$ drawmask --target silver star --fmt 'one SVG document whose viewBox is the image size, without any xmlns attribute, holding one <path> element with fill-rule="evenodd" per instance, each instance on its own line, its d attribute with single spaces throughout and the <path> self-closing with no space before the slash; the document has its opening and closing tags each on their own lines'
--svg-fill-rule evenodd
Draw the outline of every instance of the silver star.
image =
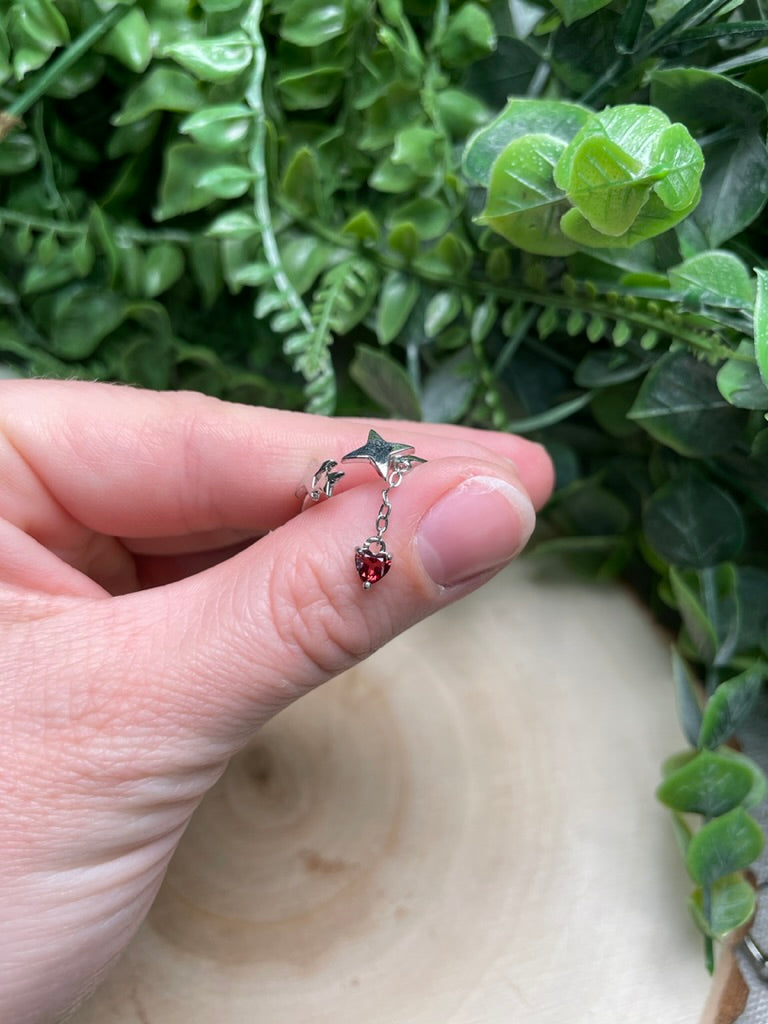
<svg viewBox="0 0 768 1024">
<path fill-rule="evenodd" d="M 386 480 L 393 461 L 406 454 L 415 451 L 412 445 L 393 442 L 386 442 L 376 431 L 371 429 L 366 444 L 343 456 L 342 462 L 361 460 L 367 460 L 374 466 L 381 477 Z"/>
</svg>

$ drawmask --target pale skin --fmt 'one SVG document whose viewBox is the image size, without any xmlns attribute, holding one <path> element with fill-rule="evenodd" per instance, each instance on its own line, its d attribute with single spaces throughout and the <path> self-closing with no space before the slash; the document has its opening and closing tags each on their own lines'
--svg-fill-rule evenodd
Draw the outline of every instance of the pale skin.
<svg viewBox="0 0 768 1024">
<path fill-rule="evenodd" d="M 47 1024 L 60 1019 L 91 990 L 131 938 L 152 903 L 172 853 L 195 807 L 235 753 L 267 719 L 309 690 L 358 662 L 406 628 L 485 583 L 521 549 L 552 486 L 552 466 L 541 447 L 514 436 L 430 424 L 329 419 L 228 404 L 190 393 L 158 394 L 112 385 L 15 380 L 0 385 L 0 991 L 0 1006 L 13 1024 Z M 387 542 L 394 559 L 390 574 L 366 593 L 354 571 L 354 547 L 371 534 L 382 486 L 371 467 L 352 465 L 331 499 L 301 513 L 297 489 L 323 461 L 361 446 L 372 426 L 388 439 L 412 444 L 427 463 L 412 470 L 395 493 Z"/>
</svg>

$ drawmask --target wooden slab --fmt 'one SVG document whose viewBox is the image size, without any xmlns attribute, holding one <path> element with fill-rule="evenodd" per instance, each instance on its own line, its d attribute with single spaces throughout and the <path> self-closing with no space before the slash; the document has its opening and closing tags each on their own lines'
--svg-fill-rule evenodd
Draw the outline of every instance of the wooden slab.
<svg viewBox="0 0 768 1024">
<path fill-rule="evenodd" d="M 660 761 L 683 744 L 675 725 L 668 645 L 630 595 L 618 588 L 536 576 L 536 562 L 522 562 L 472 598 L 422 624 L 365 663 L 278 716 L 234 761 L 192 820 L 148 920 L 108 981 L 73 1018 L 76 1024 L 621 1024 L 697 1024 L 709 989 L 700 944 L 684 908 L 688 888 L 665 813 L 653 800 Z"/>
</svg>

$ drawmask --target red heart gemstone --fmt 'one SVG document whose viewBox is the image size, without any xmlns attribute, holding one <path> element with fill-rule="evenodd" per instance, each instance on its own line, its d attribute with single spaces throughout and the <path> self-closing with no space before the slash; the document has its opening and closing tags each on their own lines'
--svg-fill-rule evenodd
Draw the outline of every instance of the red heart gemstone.
<svg viewBox="0 0 768 1024">
<path fill-rule="evenodd" d="M 355 567 L 366 588 L 382 579 L 390 569 L 392 558 L 387 552 L 380 552 L 376 554 L 367 549 L 357 548 L 355 556 Z"/>
</svg>

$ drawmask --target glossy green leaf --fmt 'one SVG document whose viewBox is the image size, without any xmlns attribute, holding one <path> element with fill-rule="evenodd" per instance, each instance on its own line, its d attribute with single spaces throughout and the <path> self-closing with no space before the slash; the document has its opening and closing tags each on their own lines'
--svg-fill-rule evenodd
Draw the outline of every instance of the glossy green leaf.
<svg viewBox="0 0 768 1024">
<path fill-rule="evenodd" d="M 469 140 L 464 153 L 462 165 L 463 171 L 469 180 L 476 184 L 488 185 L 493 164 L 511 142 L 527 135 L 546 135 L 567 143 L 572 139 L 587 120 L 590 111 L 574 103 L 548 100 L 532 100 L 513 98 L 492 122 L 480 130 Z"/>
<path fill-rule="evenodd" d="M 253 44 L 245 31 L 237 30 L 221 36 L 212 36 L 195 40 L 184 40 L 167 45 L 163 52 L 165 56 L 174 60 L 204 82 L 222 83 L 229 82 L 243 72 L 250 64 L 253 58 Z"/>
<path fill-rule="evenodd" d="M 697 361 L 685 352 L 679 351 L 661 356 L 644 380 L 637 397 L 628 415 L 653 437 L 680 454 L 694 457 L 712 455 L 729 449 L 738 438 L 744 422 L 744 413 L 730 406 L 717 389 L 714 370 L 704 362 Z"/>
<path fill-rule="evenodd" d="M 741 259 L 730 252 L 716 250 L 697 254 L 669 270 L 669 280 L 673 288 L 687 293 L 699 302 L 724 308 L 751 309 L 755 299 L 755 282 L 747 267 Z"/>
<path fill-rule="evenodd" d="M 657 553 L 672 565 L 700 568 L 715 565 L 733 558 L 740 551 L 745 539 L 745 522 L 740 508 L 730 495 L 703 477 L 690 474 L 670 481 L 657 490 L 646 504 L 643 514 L 643 523 L 647 539 Z"/>
<path fill-rule="evenodd" d="M 702 747 L 713 749 L 728 741 L 751 714 L 759 698 L 766 675 L 766 665 L 759 663 L 721 684 L 707 702 L 704 712 L 698 744 Z"/>
<path fill-rule="evenodd" d="M 9 27 L 12 41 L 28 40 L 45 50 L 51 50 L 68 42 L 70 38 L 69 28 L 65 19 L 52 0 L 24 0 L 24 2 L 14 4 L 10 12 Z"/>
<path fill-rule="evenodd" d="M 396 135 L 391 157 L 392 162 L 396 165 L 403 165 L 419 176 L 428 177 L 433 173 L 440 154 L 438 149 L 439 135 L 434 129 L 416 125 L 405 128 Z"/>
<path fill-rule="evenodd" d="M 442 290 L 433 295 L 426 307 L 424 318 L 424 330 L 427 338 L 433 338 L 451 324 L 461 312 L 461 298 L 456 292 L 448 290 Z"/>
<path fill-rule="evenodd" d="M 669 572 L 669 580 L 673 597 L 687 632 L 686 640 L 693 646 L 694 656 L 709 663 L 714 660 L 719 644 L 719 639 L 715 626 L 703 605 L 701 595 L 695 579 L 690 578 L 692 574 L 681 571 L 671 565 Z M 690 741 L 695 746 L 698 741 L 698 729 L 695 736 Z"/>
<path fill-rule="evenodd" d="M 196 109 L 202 104 L 202 95 L 195 80 L 187 73 L 172 68 L 160 66 L 149 71 L 126 96 L 119 112 L 111 119 L 113 124 L 118 126 L 129 125 L 142 120 L 156 111 L 167 111 L 188 112 Z"/>
<path fill-rule="evenodd" d="M 568 198 L 595 230 L 614 236 L 622 235 L 627 231 L 648 199 L 656 177 L 643 175 L 643 165 L 610 139 L 590 137 L 575 147 L 569 162 L 569 172 L 564 185 L 555 168 L 554 177 L 556 183 L 567 190 Z"/>
<path fill-rule="evenodd" d="M 691 877 L 700 885 L 710 885 L 721 878 L 746 868 L 759 856 L 764 844 L 762 830 L 742 807 L 737 807 L 703 826 L 693 837 L 688 849 L 687 866 Z"/>
<path fill-rule="evenodd" d="M 347 20 L 346 4 L 332 0 L 291 0 L 286 9 L 281 26 L 282 39 L 301 47 L 318 47 L 345 32 Z"/>
<path fill-rule="evenodd" d="M 412 274 L 392 270 L 384 278 L 378 302 L 375 327 L 378 340 L 381 344 L 386 345 L 395 340 L 402 330 L 415 305 L 420 293 L 419 283 Z"/>
<path fill-rule="evenodd" d="M 419 196 L 396 208 L 392 216 L 392 223 L 396 224 L 404 222 L 411 222 L 423 240 L 427 240 L 439 237 L 445 232 L 452 220 L 452 213 L 445 203 L 433 198 Z"/>
<path fill-rule="evenodd" d="M 248 189 L 253 179 L 253 173 L 248 167 L 237 164 L 226 164 L 220 163 L 201 172 L 194 180 L 194 187 L 210 196 L 222 199 L 236 198 L 243 195 Z"/>
<path fill-rule="evenodd" d="M 759 371 L 764 384 L 768 389 L 768 271 L 759 267 L 755 271 L 757 282 L 756 296 L 754 310 L 754 329 L 755 355 Z"/>
<path fill-rule="evenodd" d="M 405 419 L 416 420 L 421 419 L 421 411 L 418 396 L 407 374 L 400 364 L 396 362 L 382 351 L 365 345 L 359 345 L 350 368 L 350 376 L 373 402 L 394 415 Z"/>
<path fill-rule="evenodd" d="M 692 914 L 699 928 L 706 934 L 718 940 L 722 940 L 732 932 L 748 923 L 754 915 L 756 907 L 756 893 L 754 887 L 739 873 L 733 873 L 717 880 L 709 888 L 706 900 L 702 888 L 697 888 L 692 894 L 690 904 Z"/>
<path fill-rule="evenodd" d="M 708 750 L 701 750 L 692 759 L 666 776 L 657 790 L 657 798 L 666 806 L 680 812 L 701 814 L 707 817 L 715 817 L 740 806 L 752 788 L 752 775 L 744 766 Z"/>
<path fill-rule="evenodd" d="M 152 55 L 151 27 L 143 10 L 137 5 L 127 11 L 115 27 L 100 40 L 97 47 L 99 52 L 114 57 L 122 64 L 134 72 L 139 73 L 144 71 L 149 65 Z"/>
<path fill-rule="evenodd" d="M 185 118 L 179 126 L 179 131 L 192 136 L 198 142 L 210 148 L 218 150 L 227 150 L 238 147 L 246 141 L 252 122 L 252 113 L 243 103 L 207 106 Z"/>
<path fill-rule="evenodd" d="M 509 143 L 492 167 L 486 206 L 476 221 L 488 226 L 525 251 L 546 255 L 566 255 L 574 251 L 573 243 L 560 231 L 560 220 L 567 207 L 564 194 L 554 182 L 553 169 L 565 147 L 565 143 L 550 135 L 530 134 Z"/>
<path fill-rule="evenodd" d="M 742 339 L 736 350 L 736 358 L 729 359 L 719 368 L 716 379 L 718 390 L 728 403 L 739 408 L 762 410 L 768 409 L 768 388 L 764 382 L 756 361 L 754 344 Z"/>
</svg>

